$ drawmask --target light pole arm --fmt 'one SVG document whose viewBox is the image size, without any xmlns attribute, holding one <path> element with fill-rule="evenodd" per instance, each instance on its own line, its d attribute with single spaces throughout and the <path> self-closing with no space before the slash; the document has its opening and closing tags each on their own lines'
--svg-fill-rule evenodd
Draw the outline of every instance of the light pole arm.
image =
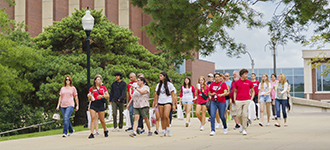
<svg viewBox="0 0 330 150">
<path fill-rule="evenodd" d="M 252 69 L 252 73 L 254 73 L 254 60 L 248 51 L 244 51 L 249 55 L 251 61 Z"/>
</svg>

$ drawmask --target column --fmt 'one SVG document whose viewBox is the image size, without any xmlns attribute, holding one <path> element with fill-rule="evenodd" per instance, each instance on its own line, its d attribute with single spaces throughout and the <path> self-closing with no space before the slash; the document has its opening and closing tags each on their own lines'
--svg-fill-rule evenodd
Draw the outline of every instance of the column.
<svg viewBox="0 0 330 150">
<path fill-rule="evenodd" d="M 42 3 L 42 32 L 44 31 L 44 27 L 47 26 L 49 26 L 53 24 L 53 0 L 43 0 Z"/>
</svg>

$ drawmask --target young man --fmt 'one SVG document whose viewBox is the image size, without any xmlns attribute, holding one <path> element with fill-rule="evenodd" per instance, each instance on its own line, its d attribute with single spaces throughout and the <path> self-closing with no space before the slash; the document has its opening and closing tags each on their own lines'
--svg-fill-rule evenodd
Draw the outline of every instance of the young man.
<svg viewBox="0 0 330 150">
<path fill-rule="evenodd" d="M 110 99 L 109 101 L 112 106 L 113 120 L 114 129 L 111 131 L 118 131 L 122 130 L 123 124 L 123 112 L 125 100 L 126 92 L 126 84 L 125 82 L 121 80 L 123 75 L 122 74 L 121 72 L 116 72 L 115 75 L 116 79 L 117 80 L 112 83 L 111 88 Z M 119 129 L 117 129 L 117 108 L 119 108 Z"/>
<path fill-rule="evenodd" d="M 248 108 L 249 105 L 251 101 L 254 97 L 254 92 L 253 83 L 249 80 L 247 79 L 248 75 L 248 70 L 246 69 L 242 69 L 239 73 L 241 77 L 240 79 L 235 82 L 234 87 L 234 96 L 233 103 L 235 103 L 237 108 L 237 116 L 241 126 L 239 131 L 243 133 L 243 135 L 247 135 L 246 128 L 247 128 Z M 253 95 L 250 95 L 250 91 L 252 91 L 251 94 Z"/>
</svg>

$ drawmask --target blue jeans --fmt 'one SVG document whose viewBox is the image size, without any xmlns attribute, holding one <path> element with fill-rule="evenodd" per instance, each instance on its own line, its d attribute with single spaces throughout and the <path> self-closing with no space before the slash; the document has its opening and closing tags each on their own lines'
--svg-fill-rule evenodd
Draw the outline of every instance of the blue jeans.
<svg viewBox="0 0 330 150">
<path fill-rule="evenodd" d="M 227 128 L 226 120 L 224 115 L 226 107 L 226 103 L 225 102 L 223 103 L 219 102 L 211 101 L 210 105 L 211 115 L 211 131 L 215 131 L 215 123 L 216 111 L 218 110 L 220 117 L 224 127 L 224 129 L 228 129 Z"/>
<path fill-rule="evenodd" d="M 133 103 L 131 103 L 131 105 L 129 107 L 129 114 L 130 116 L 131 126 L 133 129 L 133 122 L 134 124 L 133 119 Z"/>
<path fill-rule="evenodd" d="M 275 99 L 275 105 L 277 113 L 276 112 L 277 116 L 277 119 L 280 119 L 281 117 L 280 110 L 281 112 L 280 106 L 282 106 L 282 108 L 283 118 L 286 119 L 287 117 L 286 109 L 287 105 L 287 99 Z"/>
<path fill-rule="evenodd" d="M 61 110 L 63 117 L 64 122 L 63 133 L 64 134 L 66 135 L 67 134 L 67 130 L 69 130 L 69 133 L 73 133 L 73 129 L 72 125 L 70 121 L 70 117 L 74 109 L 74 107 L 70 106 L 65 108 L 61 107 Z"/>
</svg>

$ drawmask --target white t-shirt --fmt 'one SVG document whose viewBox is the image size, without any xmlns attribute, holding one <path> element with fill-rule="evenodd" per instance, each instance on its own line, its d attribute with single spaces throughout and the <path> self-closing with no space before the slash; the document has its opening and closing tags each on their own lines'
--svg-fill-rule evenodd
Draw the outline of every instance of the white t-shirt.
<svg viewBox="0 0 330 150">
<path fill-rule="evenodd" d="M 270 87 L 271 89 L 271 85 L 269 82 L 268 87 L 266 83 L 264 83 L 263 88 L 262 90 L 261 87 L 261 81 L 258 87 L 258 88 L 260 91 L 260 95 L 262 95 L 268 91 L 269 93 L 266 95 L 270 95 L 270 89 L 271 91 Z"/>
<path fill-rule="evenodd" d="M 158 103 L 161 104 L 172 103 L 172 97 L 171 95 L 167 96 L 166 93 L 164 86 L 164 84 L 162 84 L 162 86 L 160 90 L 160 93 L 158 97 Z M 169 82 L 167 82 L 167 84 L 170 95 L 172 91 L 175 91 L 175 88 L 173 84 Z M 159 82 L 156 87 L 156 90 L 155 91 L 157 92 L 159 86 Z"/>
</svg>

